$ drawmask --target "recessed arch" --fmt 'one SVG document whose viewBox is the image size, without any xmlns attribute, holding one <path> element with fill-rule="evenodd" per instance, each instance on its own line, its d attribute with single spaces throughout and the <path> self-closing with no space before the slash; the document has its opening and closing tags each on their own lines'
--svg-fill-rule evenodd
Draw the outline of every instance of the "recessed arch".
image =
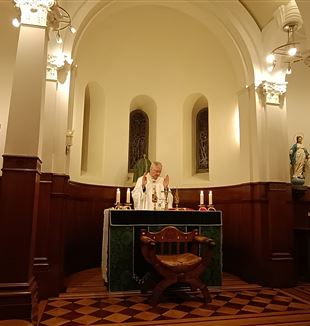
<svg viewBox="0 0 310 326">
<path fill-rule="evenodd" d="M 195 124 L 195 130 L 196 128 L 195 137 L 195 154 L 196 160 L 195 158 L 196 173 L 203 173 L 209 171 L 209 130 L 208 107 L 204 105 L 193 118 L 193 124 Z"/>
<path fill-rule="evenodd" d="M 151 160 L 155 159 L 156 155 L 156 126 L 157 116 L 156 118 L 157 111 L 157 107 L 155 102 L 153 98 L 147 95 L 142 94 L 136 96 L 131 100 L 130 104 L 130 108 L 129 112 L 131 113 L 136 110 L 143 112 L 146 116 L 148 120 L 148 142 L 147 146 L 148 150 L 148 158 Z"/>
<path fill-rule="evenodd" d="M 197 140 L 197 116 L 199 119 L 199 113 L 203 113 L 205 109 L 209 117 L 209 104 L 206 95 L 199 93 L 195 93 L 188 96 L 184 102 L 183 115 L 183 147 L 184 157 L 183 155 L 184 163 L 184 172 L 186 177 L 190 177 L 194 175 L 204 178 L 208 178 L 209 166 L 209 150 L 207 154 L 208 156 L 208 167 L 203 169 L 198 169 L 199 164 L 197 164 L 197 160 L 199 159 L 199 155 L 197 155 L 197 151 L 199 151 L 199 140 Z M 209 130 L 207 127 L 207 140 L 209 143 Z M 207 125 L 208 127 L 209 120 L 208 118 Z M 207 144 L 207 149 L 209 148 L 209 144 Z M 200 117 L 206 117 L 204 115 Z M 198 171 L 199 175 L 196 175 Z"/>
<path fill-rule="evenodd" d="M 97 82 L 90 82 L 85 86 L 84 107 L 82 137 L 81 162 L 81 174 L 94 175 L 100 175 L 103 164 L 103 154 L 104 110 L 104 93 L 102 88 Z"/>
<path fill-rule="evenodd" d="M 133 172 L 136 164 L 140 159 L 144 157 L 148 157 L 149 132 L 149 119 L 147 114 L 143 110 L 139 109 L 136 109 L 130 112 L 129 125 L 129 137 L 128 160 L 128 172 Z"/>
<path fill-rule="evenodd" d="M 155 1 L 141 2 L 116 2 L 108 1 L 92 2 L 87 1 L 78 4 L 70 3 L 73 12 L 72 19 L 74 25 L 79 28 L 75 38 L 67 32 L 64 44 L 64 49 L 74 57 L 78 48 L 79 41 L 88 27 L 95 19 L 101 15 L 107 17 L 120 11 L 139 6 L 156 6 L 169 7 L 170 9 L 180 11 L 205 25 L 208 30 L 216 34 L 218 39 L 224 44 L 227 51 L 233 58 L 237 78 L 239 79 L 240 89 L 245 85 L 251 84 L 259 77 L 255 77 L 256 72 L 261 78 L 261 64 L 260 60 L 262 44 L 261 43 L 260 30 L 253 19 L 239 2 L 228 3 L 214 2 L 207 1 L 203 3 L 186 1 L 182 2 L 159 2 Z"/>
<path fill-rule="evenodd" d="M 80 86 L 85 81 L 95 79 L 105 86 L 107 101 L 107 136 L 112 135 L 116 129 L 111 129 L 113 121 L 117 121 L 120 129 L 125 131 L 129 126 L 128 106 L 132 111 L 140 106 L 131 104 L 131 100 L 135 94 L 139 94 L 132 101 L 144 101 L 143 97 L 157 100 L 152 111 L 156 119 L 150 118 L 150 149 L 149 156 L 151 160 L 155 158 L 164 160 L 171 152 L 162 134 L 156 133 L 157 125 L 170 132 L 177 146 L 176 151 L 183 146 L 178 135 L 182 135 L 179 122 L 181 118 L 177 111 L 182 107 L 184 94 L 188 94 L 193 90 L 199 90 L 199 96 L 208 93 L 213 106 L 217 113 L 229 107 L 228 101 L 222 100 L 221 94 L 225 93 L 230 100 L 235 96 L 245 78 L 242 72 L 238 75 L 234 74 L 235 69 L 239 70 L 240 59 L 236 69 L 228 53 L 233 43 L 231 38 L 227 49 L 218 36 L 225 32 L 224 24 L 219 34 L 210 28 L 213 20 L 218 20 L 218 25 L 223 23 L 214 17 L 208 23 L 202 20 L 213 13 L 206 14 L 205 9 L 199 11 L 197 6 L 192 6 L 188 4 L 174 7 L 170 6 L 160 6 L 155 4 L 130 6 L 126 2 L 123 6 L 111 4 L 90 23 L 85 30 L 85 36 L 80 45 L 80 52 L 77 45 L 77 60 L 78 68 L 77 79 Z M 122 135 L 116 148 L 107 148 L 103 155 L 110 157 L 110 152 L 122 162 L 121 171 L 128 171 L 128 140 Z M 162 24 L 167 32 L 166 34 L 158 33 L 157 23 L 159 17 L 174 17 L 173 21 L 178 28 L 167 29 L 166 24 Z M 150 22 L 142 29 L 139 17 L 152 18 Z M 171 130 L 165 116 L 169 116 L 169 120 L 176 123 Z M 115 167 L 108 163 L 105 168 L 114 171 Z M 197 43 L 200 45 L 200 51 L 195 51 Z M 76 87 L 74 92 L 79 93 L 80 89 Z M 115 170 L 115 175 L 119 176 L 120 172 Z M 101 33 L 96 33 L 102 26 Z M 184 153 L 177 151 L 181 157 Z M 209 44 L 213 45 L 211 52 Z M 192 164 L 189 172 L 192 174 Z M 179 174 L 183 173 L 179 167 Z M 112 173 L 108 179 L 112 179 Z M 99 50 L 98 44 L 102 45 Z M 123 28 L 128 25 L 128 29 Z M 129 133 L 125 132 L 126 137 Z"/>
</svg>

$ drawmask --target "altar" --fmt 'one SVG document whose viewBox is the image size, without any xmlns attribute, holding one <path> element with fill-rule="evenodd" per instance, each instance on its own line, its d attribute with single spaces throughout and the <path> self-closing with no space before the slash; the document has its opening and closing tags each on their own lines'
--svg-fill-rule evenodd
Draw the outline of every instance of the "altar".
<svg viewBox="0 0 310 326">
<path fill-rule="evenodd" d="M 128 210 L 106 209 L 104 214 L 102 252 L 102 276 L 107 285 L 110 292 L 121 291 L 130 291 L 140 289 L 141 281 L 150 268 L 147 262 L 145 262 L 140 251 L 140 242 L 139 237 L 141 229 L 146 229 L 150 231 L 156 231 L 167 225 L 173 225 L 184 231 L 188 231 L 196 229 L 202 234 L 215 240 L 216 245 L 214 248 L 213 257 L 210 266 L 202 276 L 204 281 L 210 286 L 220 286 L 222 282 L 222 216 L 221 211 L 168 210 L 147 211 L 145 210 Z"/>
</svg>

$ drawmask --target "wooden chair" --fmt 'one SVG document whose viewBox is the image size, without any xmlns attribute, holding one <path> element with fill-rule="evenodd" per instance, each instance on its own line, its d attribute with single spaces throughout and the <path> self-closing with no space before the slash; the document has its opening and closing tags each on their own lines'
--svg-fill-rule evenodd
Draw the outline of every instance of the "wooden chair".
<svg viewBox="0 0 310 326">
<path fill-rule="evenodd" d="M 140 235 L 142 254 L 146 261 L 150 263 L 162 278 L 154 287 L 149 302 L 153 305 L 157 304 L 161 295 L 170 285 L 178 283 L 188 283 L 193 291 L 200 289 L 204 297 L 205 304 L 211 302 L 211 297 L 207 286 L 200 278 L 201 274 L 207 267 L 211 260 L 212 249 L 215 245 L 213 240 L 198 234 L 197 229 L 190 232 L 183 232 L 173 226 L 168 226 L 157 232 L 149 232 L 144 229 L 141 230 Z M 203 253 L 202 257 L 198 253 Z"/>
</svg>

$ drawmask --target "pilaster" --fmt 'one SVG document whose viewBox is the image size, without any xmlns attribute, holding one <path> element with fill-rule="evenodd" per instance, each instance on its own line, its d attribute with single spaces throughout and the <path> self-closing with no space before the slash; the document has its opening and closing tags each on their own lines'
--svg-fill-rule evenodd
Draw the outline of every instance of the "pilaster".
<svg viewBox="0 0 310 326">
<path fill-rule="evenodd" d="M 67 54 L 58 51 L 48 55 L 47 60 L 46 88 L 45 97 L 45 102 L 42 125 L 43 125 L 43 132 L 42 139 L 43 143 L 42 154 L 42 159 L 43 163 L 42 167 L 42 171 L 49 172 L 63 173 L 66 169 L 66 164 L 72 143 L 73 131 L 68 129 L 67 123 L 68 117 L 68 97 L 70 77 L 72 59 Z"/>
<path fill-rule="evenodd" d="M 1 185 L 1 194 L 2 198 L 0 226 L 0 246 L 2 249 L 0 252 L 1 267 L 0 272 L 0 319 L 5 319 L 17 318 L 35 321 L 36 316 L 37 302 L 37 287 L 36 282 L 33 276 L 33 263 L 36 229 L 41 161 L 38 157 L 10 155 L 3 155 L 3 170 Z"/>
<path fill-rule="evenodd" d="M 21 23 L 16 56 L 15 72 L 13 80 L 4 153 L 1 186 L 0 245 L 1 249 L 0 254 L 1 261 L 0 278 L 0 319 L 10 319 L 17 318 L 31 321 L 35 324 L 37 307 L 37 285 L 33 272 L 33 262 L 35 246 L 41 162 L 40 158 L 42 142 L 41 138 L 42 128 L 41 123 L 44 99 L 46 67 L 47 37 L 46 27 L 48 12 L 54 4 L 54 0 L 15 0 L 15 7 L 19 10 Z"/>
<path fill-rule="evenodd" d="M 289 168 L 288 151 L 287 122 L 286 101 L 285 97 L 286 89 L 286 82 L 274 82 L 264 81 L 256 88 L 258 100 L 261 106 L 262 128 L 260 133 L 261 137 L 263 152 L 262 157 L 266 165 L 265 181 L 278 182 L 289 182 Z"/>
</svg>

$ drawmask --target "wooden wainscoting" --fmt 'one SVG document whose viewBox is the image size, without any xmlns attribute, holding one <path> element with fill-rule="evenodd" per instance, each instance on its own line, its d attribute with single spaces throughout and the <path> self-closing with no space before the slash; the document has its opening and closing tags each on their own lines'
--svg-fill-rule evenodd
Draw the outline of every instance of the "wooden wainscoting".
<svg viewBox="0 0 310 326">
<path fill-rule="evenodd" d="M 304 197 L 297 200 L 293 199 L 291 185 L 284 183 L 250 183 L 224 187 L 206 188 L 205 192 L 212 189 L 215 208 L 223 212 L 223 271 L 237 275 L 249 282 L 259 282 L 260 284 L 280 287 L 294 284 L 296 280 L 294 269 L 294 229 L 295 221 L 303 220 L 298 214 L 303 214 L 310 200 L 307 189 Z M 104 209 L 112 207 L 115 200 L 116 187 L 83 184 L 70 181 L 67 175 L 43 174 L 41 178 L 35 262 L 35 274 L 38 281 L 40 298 L 53 296 L 63 290 L 65 277 L 86 269 L 99 267 L 101 263 L 102 228 Z M 199 200 L 199 189 L 179 189 L 180 207 L 197 209 Z M 122 201 L 126 200 L 126 188 L 121 186 Z"/>
<path fill-rule="evenodd" d="M 35 322 L 37 309 L 37 297 L 38 289 L 36 281 L 33 275 L 34 241 L 35 241 L 37 217 L 37 206 L 38 202 L 41 162 L 39 157 L 18 155 L 3 155 L 3 174 L 1 180 L 0 243 L 0 259 L 1 263 L 0 274 L 0 319 L 8 319 L 14 316 L 18 319 L 23 319 Z"/>
</svg>

